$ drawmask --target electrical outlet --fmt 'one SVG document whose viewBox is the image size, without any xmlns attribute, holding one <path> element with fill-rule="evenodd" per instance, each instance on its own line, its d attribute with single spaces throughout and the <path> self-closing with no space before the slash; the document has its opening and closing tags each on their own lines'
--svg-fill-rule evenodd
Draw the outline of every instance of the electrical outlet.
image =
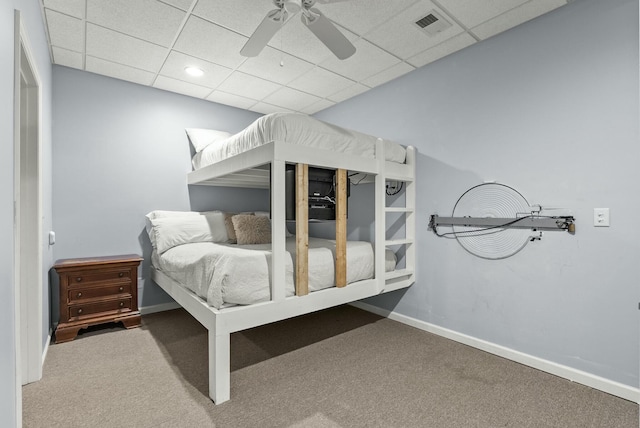
<svg viewBox="0 0 640 428">
<path fill-rule="evenodd" d="M 610 227 L 610 217 L 609 208 L 594 208 L 594 227 Z"/>
</svg>

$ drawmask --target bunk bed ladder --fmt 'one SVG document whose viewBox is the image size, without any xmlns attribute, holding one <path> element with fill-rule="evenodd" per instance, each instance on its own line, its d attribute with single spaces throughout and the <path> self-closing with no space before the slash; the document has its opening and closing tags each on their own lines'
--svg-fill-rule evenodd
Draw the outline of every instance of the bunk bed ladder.
<svg viewBox="0 0 640 428">
<path fill-rule="evenodd" d="M 405 167 L 403 171 L 389 171 L 385 159 L 385 149 L 383 139 L 378 139 L 376 146 L 376 157 L 379 167 L 379 171 L 375 178 L 375 276 L 380 292 L 386 292 L 404 288 L 413 283 L 415 279 L 415 211 L 416 205 L 415 182 L 415 173 L 416 155 L 414 147 L 408 147 L 407 151 Z M 401 207 L 386 207 L 386 185 L 387 181 L 399 181 L 404 183 L 405 206 Z M 386 236 L 387 230 L 387 213 L 402 213 L 405 217 L 405 238 L 387 240 Z M 390 246 L 393 250 L 405 246 L 405 266 L 390 272 L 385 272 L 385 248 Z M 385 243 L 379 246 L 378 243 Z"/>
</svg>

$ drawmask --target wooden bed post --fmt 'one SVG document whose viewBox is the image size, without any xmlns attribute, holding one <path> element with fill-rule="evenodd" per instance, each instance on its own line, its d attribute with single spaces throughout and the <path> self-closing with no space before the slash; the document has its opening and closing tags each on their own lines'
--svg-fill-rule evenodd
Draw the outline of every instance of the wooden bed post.
<svg viewBox="0 0 640 428">
<path fill-rule="evenodd" d="M 337 192 L 336 197 L 336 254 L 335 269 L 336 287 L 345 287 L 347 284 L 346 268 L 347 264 L 346 260 L 347 220 L 347 171 L 344 169 L 338 169 L 336 172 L 336 188 Z"/>
<path fill-rule="evenodd" d="M 296 273 L 295 288 L 297 296 L 303 296 L 309 294 L 308 273 L 308 164 L 302 164 L 298 163 L 296 166 Z"/>
</svg>

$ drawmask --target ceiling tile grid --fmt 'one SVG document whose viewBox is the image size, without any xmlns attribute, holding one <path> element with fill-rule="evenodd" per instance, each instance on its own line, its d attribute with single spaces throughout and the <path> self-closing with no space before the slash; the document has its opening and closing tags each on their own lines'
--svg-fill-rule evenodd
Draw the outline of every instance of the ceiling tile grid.
<svg viewBox="0 0 640 428">
<path fill-rule="evenodd" d="M 87 55 L 85 62 L 85 69 L 90 72 L 103 75 L 114 78 L 148 86 L 152 85 L 156 75 L 155 73 L 124 65 Z"/>
<path fill-rule="evenodd" d="M 40 0 L 53 63 L 265 114 L 275 111 L 292 111 L 312 114 L 367 91 L 439 59 L 566 4 L 567 0 L 348 0 L 318 3 L 312 7 L 321 11 L 356 48 L 355 55 L 340 61 L 301 21 L 300 13 L 289 18 L 257 57 L 243 57 L 239 52 L 267 14 L 276 8 L 272 0 Z M 431 35 L 419 28 L 415 22 L 433 13 L 451 25 Z M 204 72 L 202 76 L 191 76 L 184 71 L 188 67 L 197 67 Z"/>
</svg>

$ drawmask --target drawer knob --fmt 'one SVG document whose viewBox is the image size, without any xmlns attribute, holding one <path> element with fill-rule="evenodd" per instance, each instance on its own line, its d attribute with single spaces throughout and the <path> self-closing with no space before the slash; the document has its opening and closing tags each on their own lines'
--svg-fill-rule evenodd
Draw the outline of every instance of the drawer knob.
<svg viewBox="0 0 640 428">
<path fill-rule="evenodd" d="M 77 295 L 78 298 L 82 297 L 82 292 L 78 292 Z"/>
<path fill-rule="evenodd" d="M 79 313 L 77 314 L 81 314 L 83 312 L 82 308 L 79 308 L 77 312 Z"/>
<path fill-rule="evenodd" d="M 119 292 L 121 292 L 125 289 L 122 287 L 123 286 L 119 287 Z"/>
<path fill-rule="evenodd" d="M 120 307 L 124 307 L 124 302 L 120 302 L 119 305 Z"/>
<path fill-rule="evenodd" d="M 123 271 L 122 273 L 121 271 L 119 274 L 119 277 L 123 277 L 124 275 Z"/>
<path fill-rule="evenodd" d="M 77 282 L 81 282 L 82 281 L 82 277 L 77 277 L 76 280 Z"/>
</svg>

